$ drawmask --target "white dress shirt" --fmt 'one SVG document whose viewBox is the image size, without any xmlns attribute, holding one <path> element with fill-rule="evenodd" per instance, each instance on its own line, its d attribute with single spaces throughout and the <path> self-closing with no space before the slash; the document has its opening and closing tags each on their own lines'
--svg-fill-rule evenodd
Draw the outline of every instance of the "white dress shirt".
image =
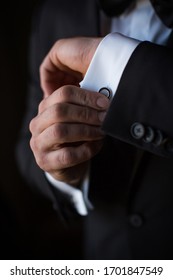
<svg viewBox="0 0 173 280">
<path fill-rule="evenodd" d="M 112 18 L 110 28 L 110 33 L 103 38 L 96 51 L 84 78 L 79 85 L 83 88 L 94 91 L 98 91 L 103 87 L 108 87 L 114 96 L 123 72 L 130 57 L 135 49 L 141 41 L 150 41 L 155 43 L 164 45 L 171 31 L 171 30 L 163 24 L 155 12 L 149 0 L 138 0 L 135 4 L 133 3 L 121 16 Z M 87 197 L 89 181 L 89 172 L 85 176 L 81 190 L 75 188 L 63 182 L 57 181 L 50 174 L 46 173 L 45 174 L 48 180 L 54 187 L 63 192 L 70 197 L 72 203 L 80 215 L 87 215 L 89 209 L 93 208 L 92 204 L 88 201 Z"/>
</svg>

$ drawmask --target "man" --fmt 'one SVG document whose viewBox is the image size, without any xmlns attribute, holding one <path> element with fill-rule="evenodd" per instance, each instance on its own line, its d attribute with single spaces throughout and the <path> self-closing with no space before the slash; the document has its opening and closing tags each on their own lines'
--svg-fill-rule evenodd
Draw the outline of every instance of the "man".
<svg viewBox="0 0 173 280">
<path fill-rule="evenodd" d="M 103 259 L 172 259 L 172 238 L 173 228 L 171 220 L 173 212 L 172 199 L 173 166 L 172 155 L 172 77 L 173 53 L 171 45 L 173 16 L 173 1 L 142 1 L 106 1 L 111 4 L 108 9 L 105 1 L 100 1 L 100 6 L 95 1 L 81 1 L 75 1 L 76 6 L 69 3 L 57 1 L 46 2 L 35 22 L 36 29 L 33 34 L 31 49 L 31 61 L 28 111 L 24 128 L 18 147 L 18 154 L 22 172 L 31 185 L 49 198 L 57 212 L 58 219 L 62 219 L 62 228 L 67 226 L 70 238 L 71 232 L 78 248 L 78 241 L 75 234 L 81 237 L 82 258 Z M 121 33 L 110 34 L 102 40 L 108 23 L 108 31 L 117 31 Z M 68 248 L 64 245 L 65 255 L 68 259 Z M 104 13 L 113 16 L 111 23 Z M 62 40 L 57 39 L 77 36 L 77 38 Z M 105 13 L 99 12 L 98 7 L 104 8 Z M 56 42 L 49 53 L 49 48 Z M 40 77 L 38 71 L 41 64 Z M 39 86 L 40 78 L 42 91 Z M 50 13 L 50 20 L 46 19 Z M 114 17 L 112 10 L 116 12 Z"/>
</svg>

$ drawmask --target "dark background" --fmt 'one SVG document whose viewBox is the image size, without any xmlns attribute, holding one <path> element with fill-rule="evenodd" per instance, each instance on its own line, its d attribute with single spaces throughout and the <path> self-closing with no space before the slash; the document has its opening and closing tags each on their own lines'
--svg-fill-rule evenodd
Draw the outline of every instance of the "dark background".
<svg viewBox="0 0 173 280">
<path fill-rule="evenodd" d="M 25 0 L 22 4 L 18 1 L 4 3 L 0 13 L 0 36 L 1 40 L 0 49 L 0 108 L 0 118 L 1 122 L 0 129 L 0 156 L 1 154 L 0 180 L 0 259 L 43 259 L 56 258 L 56 253 L 58 249 L 56 245 L 58 226 L 56 222 L 56 218 L 48 202 L 42 198 L 31 192 L 29 188 L 23 180 L 17 168 L 15 157 L 15 147 L 23 115 L 25 111 L 26 86 L 27 66 L 28 39 L 30 30 L 30 23 L 33 11 L 38 1 L 36 0 Z"/>
</svg>

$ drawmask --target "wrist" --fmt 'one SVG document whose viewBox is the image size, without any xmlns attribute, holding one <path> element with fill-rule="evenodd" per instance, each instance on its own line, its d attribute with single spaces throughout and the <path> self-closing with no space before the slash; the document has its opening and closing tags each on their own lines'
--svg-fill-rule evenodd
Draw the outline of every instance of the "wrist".
<svg viewBox="0 0 173 280">
<path fill-rule="evenodd" d="M 76 188 L 80 188 L 82 182 L 84 178 L 88 168 L 88 161 L 86 164 L 86 162 L 81 164 L 80 165 L 69 168 L 64 169 L 60 171 L 50 172 L 46 173 L 48 174 L 56 181 L 60 181 L 64 183 L 74 187 Z"/>
</svg>

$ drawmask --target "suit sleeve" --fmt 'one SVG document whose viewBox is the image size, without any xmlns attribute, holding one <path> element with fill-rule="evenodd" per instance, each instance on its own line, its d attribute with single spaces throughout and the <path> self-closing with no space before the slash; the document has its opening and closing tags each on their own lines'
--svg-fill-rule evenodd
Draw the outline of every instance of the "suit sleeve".
<svg viewBox="0 0 173 280">
<path fill-rule="evenodd" d="M 172 80 L 173 66 L 173 49 L 164 46 L 160 46 L 149 42 L 142 42 L 137 47 L 131 56 L 124 70 L 115 95 L 113 99 L 105 120 L 103 124 L 103 130 L 109 135 L 115 138 L 157 155 L 172 158 L 173 156 L 173 84 Z"/>
</svg>

